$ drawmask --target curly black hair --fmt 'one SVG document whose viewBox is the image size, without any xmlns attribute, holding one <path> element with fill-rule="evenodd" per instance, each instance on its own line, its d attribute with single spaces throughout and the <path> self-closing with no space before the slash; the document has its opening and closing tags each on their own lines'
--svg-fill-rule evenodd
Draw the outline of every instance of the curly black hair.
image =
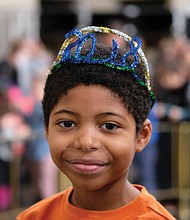
<svg viewBox="0 0 190 220">
<path fill-rule="evenodd" d="M 120 97 L 124 105 L 133 116 L 136 122 L 136 131 L 138 132 L 141 128 L 144 121 L 147 118 L 151 108 L 151 100 L 149 92 L 147 88 L 139 83 L 135 78 L 130 71 L 126 71 L 120 70 L 114 68 L 108 67 L 102 64 L 89 64 L 81 63 L 79 64 L 67 63 L 62 64 L 60 69 L 48 75 L 45 86 L 44 91 L 44 95 L 42 103 L 44 118 L 45 127 L 48 128 L 50 114 L 52 110 L 62 96 L 66 95 L 69 90 L 81 84 L 86 85 L 101 85 L 111 90 L 115 94 Z M 139 63 L 134 71 L 142 81 L 145 81 L 144 70 L 143 66 Z M 108 57 L 107 54 L 110 54 L 110 48 L 106 48 L 101 46 L 102 47 L 97 47 L 96 53 L 96 57 L 100 57 L 103 54 Z M 130 64 L 131 62 L 131 58 L 126 61 Z"/>
</svg>

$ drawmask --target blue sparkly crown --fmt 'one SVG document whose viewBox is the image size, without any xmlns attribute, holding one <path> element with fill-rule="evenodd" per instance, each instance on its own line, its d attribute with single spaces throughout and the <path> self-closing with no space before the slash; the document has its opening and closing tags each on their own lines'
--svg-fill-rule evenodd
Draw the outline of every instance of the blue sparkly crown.
<svg viewBox="0 0 190 220">
<path fill-rule="evenodd" d="M 54 62 L 50 71 L 50 74 L 53 73 L 61 68 L 62 64 L 67 63 L 71 63 L 78 64 L 82 63 L 93 64 L 99 64 L 124 71 L 128 71 L 134 78 L 139 84 L 147 88 L 149 92 L 151 99 L 151 104 L 153 105 L 155 101 L 155 96 L 151 89 L 150 74 L 147 60 L 141 48 L 142 42 L 140 38 L 136 37 L 132 37 L 117 30 L 105 27 L 89 26 L 81 29 L 74 29 L 69 32 L 65 35 L 66 39 L 63 43 L 59 52 Z M 123 54 L 119 63 L 117 57 L 119 46 L 116 39 L 112 39 L 112 51 L 110 57 L 106 58 L 99 58 L 93 57 L 94 53 L 96 49 L 96 36 L 92 33 L 99 33 L 114 34 L 124 39 L 128 43 L 129 47 L 129 51 Z M 135 69 L 140 62 L 144 69 L 144 73 L 145 79 L 144 81 L 139 78 L 135 71 Z M 92 40 L 91 48 L 85 56 L 81 54 L 82 49 L 85 42 L 90 39 Z M 131 64 L 127 64 L 127 59 L 129 56 L 134 58 Z M 71 51 L 75 48 L 74 55 Z"/>
</svg>

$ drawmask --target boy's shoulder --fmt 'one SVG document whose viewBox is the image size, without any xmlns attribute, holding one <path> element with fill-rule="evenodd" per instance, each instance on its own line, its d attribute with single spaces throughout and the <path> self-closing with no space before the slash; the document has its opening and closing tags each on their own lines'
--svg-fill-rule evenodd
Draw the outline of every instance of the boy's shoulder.
<svg viewBox="0 0 190 220">
<path fill-rule="evenodd" d="M 31 220 L 35 219 L 36 216 L 38 216 L 38 219 L 42 219 L 41 217 L 43 216 L 43 220 L 45 216 L 49 217 L 46 219 L 51 219 L 49 215 L 51 213 L 51 215 L 55 217 L 54 214 L 58 214 L 58 213 L 60 209 L 60 204 L 64 204 L 67 200 L 71 191 L 72 191 L 72 188 L 69 188 L 64 191 L 51 196 L 44 199 L 36 203 L 28 208 L 22 212 L 17 216 L 16 220 L 23 220 L 21 219 Z M 51 208 L 51 212 L 48 211 L 50 211 Z"/>
<path fill-rule="evenodd" d="M 142 215 L 142 219 L 154 219 L 155 216 L 155 219 L 171 220 L 175 220 L 175 218 L 166 210 L 164 206 L 162 206 L 160 202 L 156 200 L 156 198 L 147 191 L 145 187 L 139 185 L 135 185 L 135 187 L 141 191 L 141 193 L 140 195 L 133 204 L 140 209 L 138 213 L 139 217 L 140 216 Z M 135 207 L 133 208 L 135 209 Z M 134 211 L 135 214 L 135 210 Z"/>
</svg>

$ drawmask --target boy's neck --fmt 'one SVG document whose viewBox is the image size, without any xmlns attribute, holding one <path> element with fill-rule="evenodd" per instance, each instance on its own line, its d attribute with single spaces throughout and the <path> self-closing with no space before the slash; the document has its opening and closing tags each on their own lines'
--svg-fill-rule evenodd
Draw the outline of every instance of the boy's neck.
<svg viewBox="0 0 190 220">
<path fill-rule="evenodd" d="M 116 209 L 121 207 L 129 203 L 135 199 L 139 194 L 140 192 L 132 185 L 127 181 L 126 180 L 125 185 L 118 187 L 118 185 L 114 183 L 111 184 L 113 185 L 106 186 L 102 189 L 94 191 L 89 191 L 81 189 L 74 187 L 73 192 L 70 199 L 70 203 L 79 208 L 84 209 L 96 211 L 103 211 Z"/>
</svg>

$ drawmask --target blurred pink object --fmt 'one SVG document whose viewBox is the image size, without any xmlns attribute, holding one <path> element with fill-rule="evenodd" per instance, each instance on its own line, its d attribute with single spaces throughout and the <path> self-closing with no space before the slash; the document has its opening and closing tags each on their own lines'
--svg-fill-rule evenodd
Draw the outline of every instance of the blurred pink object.
<svg viewBox="0 0 190 220">
<path fill-rule="evenodd" d="M 13 106 L 17 110 L 26 115 L 31 114 L 33 110 L 33 98 L 30 94 L 30 96 L 24 96 L 20 88 L 16 86 L 12 86 L 8 91 L 8 99 L 9 101 Z"/>
<path fill-rule="evenodd" d="M 6 185 L 0 185 L 0 210 L 4 210 L 8 208 L 9 208 L 9 206 L 11 202 L 12 197 L 12 193 L 10 187 Z"/>
<path fill-rule="evenodd" d="M 25 140 L 30 137 L 31 133 L 31 129 L 30 128 L 25 122 L 22 116 L 19 114 L 15 112 L 9 112 L 5 114 L 1 117 L 0 124 L 0 126 L 2 130 L 3 135 L 9 140 L 19 141 Z"/>
</svg>

